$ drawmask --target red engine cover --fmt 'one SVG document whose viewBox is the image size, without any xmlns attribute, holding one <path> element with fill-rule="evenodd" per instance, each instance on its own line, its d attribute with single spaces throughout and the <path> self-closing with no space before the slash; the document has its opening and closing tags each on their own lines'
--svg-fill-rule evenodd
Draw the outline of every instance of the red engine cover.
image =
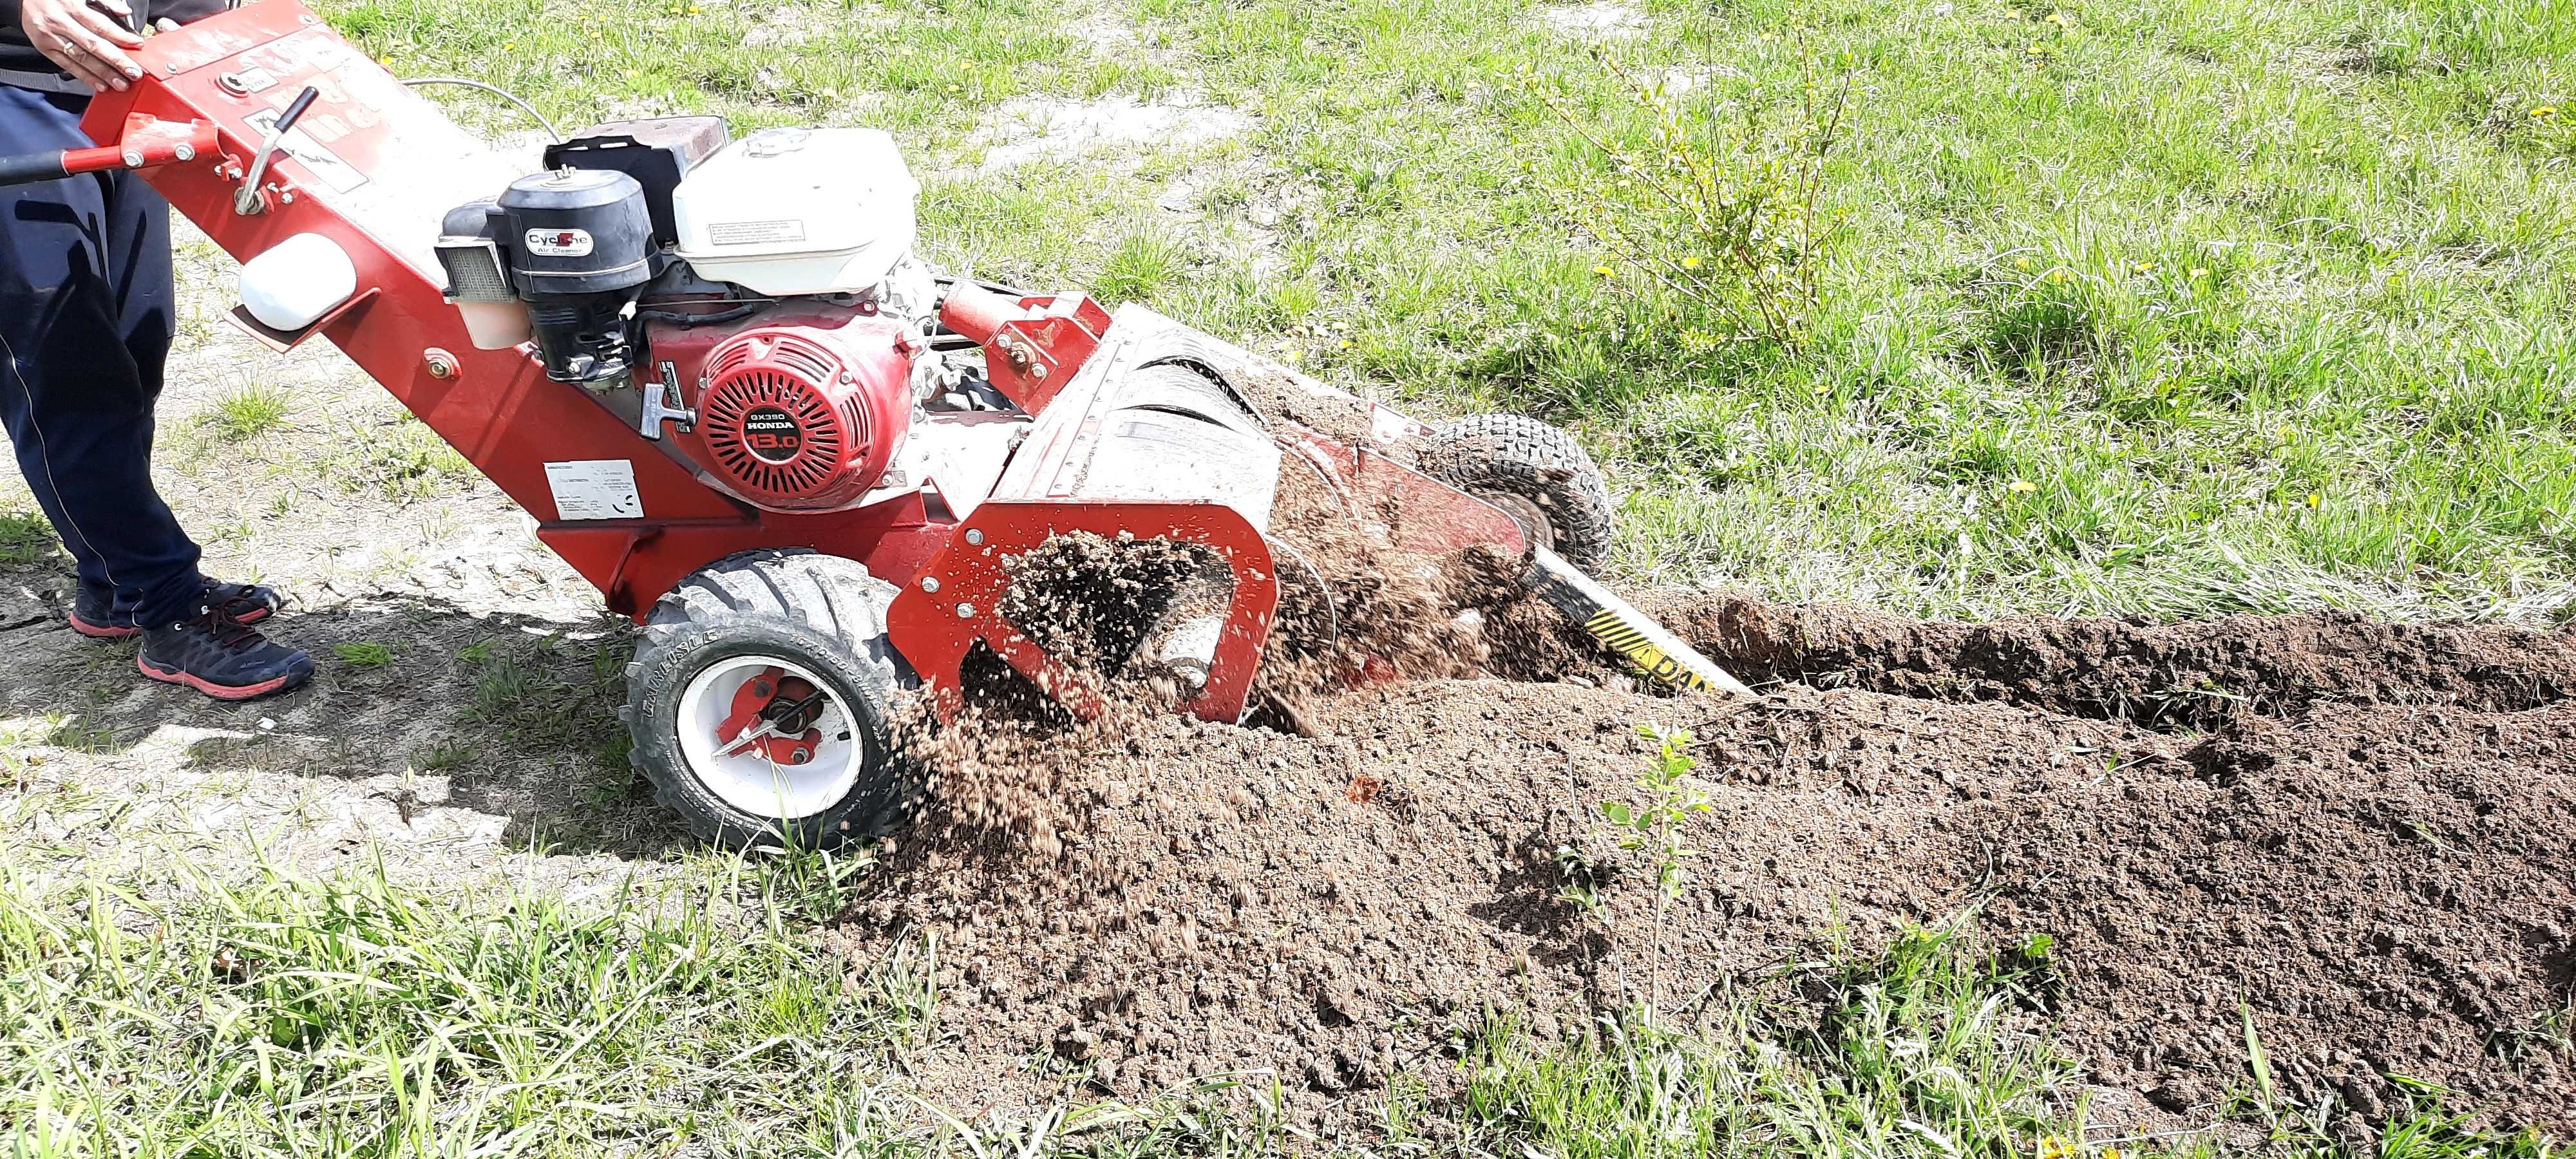
<svg viewBox="0 0 2576 1159">
<path fill-rule="evenodd" d="M 755 505 L 783 511 L 829 510 L 848 506 L 866 493 L 883 475 L 908 423 L 910 360 L 898 343 L 904 329 L 892 321 L 864 317 L 842 326 L 760 325 L 725 338 L 707 354 L 694 434 L 704 448 L 703 462 L 732 490 Z"/>
</svg>

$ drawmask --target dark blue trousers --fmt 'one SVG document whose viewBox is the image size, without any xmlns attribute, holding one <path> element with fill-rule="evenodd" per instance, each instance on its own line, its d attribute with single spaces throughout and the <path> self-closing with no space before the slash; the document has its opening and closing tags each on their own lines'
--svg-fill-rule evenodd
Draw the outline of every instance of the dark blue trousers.
<svg viewBox="0 0 2576 1159">
<path fill-rule="evenodd" d="M 201 597 L 200 552 L 157 492 L 150 474 L 156 403 L 176 324 L 167 204 L 136 176 L 119 172 L 0 189 L 0 373 L 0 414 L 33 494 L 76 562 L 80 582 L 93 593 L 113 592 L 114 610 L 144 624 L 164 623 L 190 615 Z M 85 100 L 0 85 L 0 156 L 89 146 L 77 123 Z"/>
</svg>

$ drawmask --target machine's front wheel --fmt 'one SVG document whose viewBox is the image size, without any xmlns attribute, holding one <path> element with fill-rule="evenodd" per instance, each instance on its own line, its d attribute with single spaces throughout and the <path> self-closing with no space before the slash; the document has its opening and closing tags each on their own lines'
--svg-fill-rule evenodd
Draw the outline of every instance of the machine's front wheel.
<svg viewBox="0 0 2576 1159">
<path fill-rule="evenodd" d="M 1517 414 L 1468 417 L 1438 430 L 1423 447 L 1422 466 L 1427 473 L 1512 515 L 1532 539 L 1578 567 L 1590 570 L 1605 558 L 1613 533 L 1613 509 L 1600 471 L 1574 438 L 1547 424 Z"/>
<path fill-rule="evenodd" d="M 632 760 L 655 786 L 657 799 L 682 815 L 697 834 L 732 846 L 781 845 L 821 848 L 877 835 L 901 823 L 914 803 L 917 783 L 892 731 L 892 709 L 903 684 L 903 667 L 885 635 L 885 611 L 896 591 L 853 560 L 803 551 L 761 551 L 730 557 L 689 576 L 656 605 L 628 674 Z"/>
</svg>

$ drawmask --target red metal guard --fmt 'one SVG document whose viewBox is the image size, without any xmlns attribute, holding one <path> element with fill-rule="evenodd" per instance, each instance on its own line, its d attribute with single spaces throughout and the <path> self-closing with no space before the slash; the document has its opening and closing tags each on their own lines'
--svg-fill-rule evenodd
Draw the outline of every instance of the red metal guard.
<svg viewBox="0 0 2576 1159">
<path fill-rule="evenodd" d="M 1088 296 L 1036 296 L 1012 299 L 961 280 L 952 287 L 940 309 L 941 322 L 988 349 L 988 373 L 996 388 L 1023 410 L 1033 414 L 1045 409 L 1098 348 L 1111 323 L 1111 315 Z"/>
<path fill-rule="evenodd" d="M 1202 719 L 1232 723 L 1244 716 L 1261 653 L 1276 612 L 1277 582 L 1269 549 L 1258 532 L 1237 512 L 1221 504 L 1094 500 L 994 500 L 981 505 L 893 603 L 889 616 L 889 636 L 896 647 L 912 664 L 944 717 L 961 707 L 961 665 L 979 639 L 1049 695 L 1087 719 L 1103 707 L 1090 680 L 1049 656 L 999 611 L 1011 583 L 1005 562 L 1059 535 L 1085 531 L 1108 538 L 1168 539 L 1202 545 L 1216 552 L 1233 574 L 1232 604 L 1204 686 L 1183 708 Z"/>
</svg>

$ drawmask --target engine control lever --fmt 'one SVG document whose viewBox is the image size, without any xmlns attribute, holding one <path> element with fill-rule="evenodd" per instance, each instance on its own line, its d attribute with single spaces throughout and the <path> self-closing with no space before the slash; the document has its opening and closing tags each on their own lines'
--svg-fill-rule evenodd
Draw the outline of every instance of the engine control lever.
<svg viewBox="0 0 2576 1159">
<path fill-rule="evenodd" d="M 272 124 L 260 146 L 240 189 L 235 193 L 234 208 L 237 215 L 250 216 L 265 212 L 267 204 L 260 191 L 270 160 L 296 122 L 314 102 L 318 96 L 318 88 L 308 85 L 293 100 Z"/>
<path fill-rule="evenodd" d="M 684 432 L 693 428 L 695 419 L 694 412 L 684 407 L 665 406 L 665 398 L 678 398 L 679 392 L 675 363 L 662 360 L 658 365 L 658 378 L 647 380 L 642 387 L 642 405 L 638 425 L 639 434 L 648 439 L 658 441 L 662 436 L 662 424 L 667 421 L 678 422 Z"/>
</svg>

